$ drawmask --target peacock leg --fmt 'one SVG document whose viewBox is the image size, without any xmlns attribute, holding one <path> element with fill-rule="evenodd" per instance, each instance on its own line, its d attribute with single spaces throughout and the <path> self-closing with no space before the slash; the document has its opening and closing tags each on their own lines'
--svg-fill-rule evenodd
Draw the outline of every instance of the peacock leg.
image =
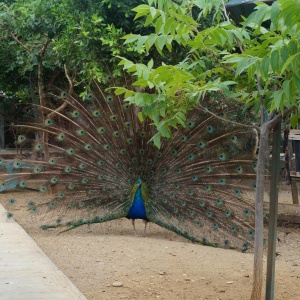
<svg viewBox="0 0 300 300">
<path fill-rule="evenodd" d="M 147 235 L 146 230 L 148 222 L 147 220 L 143 220 L 143 221 L 145 225 L 144 232 L 144 236 L 146 236 Z"/>
<path fill-rule="evenodd" d="M 136 231 L 135 224 L 135 219 L 132 219 L 132 223 L 135 235 L 136 236 L 138 236 Z"/>
</svg>

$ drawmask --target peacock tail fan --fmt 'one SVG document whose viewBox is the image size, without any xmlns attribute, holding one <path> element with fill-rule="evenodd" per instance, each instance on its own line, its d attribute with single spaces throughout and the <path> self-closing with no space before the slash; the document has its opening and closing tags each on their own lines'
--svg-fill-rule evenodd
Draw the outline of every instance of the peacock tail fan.
<svg viewBox="0 0 300 300">
<path fill-rule="evenodd" d="M 160 150 L 149 141 L 156 131 L 150 120 L 140 122 L 137 116 L 139 109 L 126 103 L 120 97 L 104 94 L 99 87 L 85 102 L 75 95 L 64 97 L 63 101 L 67 101 L 67 109 L 62 112 L 44 108 L 51 117 L 46 119 L 41 123 L 19 125 L 20 130 L 47 133 L 48 144 L 28 138 L 24 135 L 19 136 L 18 143 L 33 143 L 33 151 L 35 159 L 15 160 L 11 163 L 13 167 L 13 173 L 2 175 L 1 186 L 3 191 L 17 181 L 19 189 L 34 185 L 43 194 L 23 205 L 12 199 L 7 200 L 8 217 L 12 217 L 15 210 L 25 205 L 25 211 L 44 224 L 43 228 L 66 226 L 73 228 L 86 224 L 103 222 L 127 216 L 137 190 L 136 180 L 141 180 L 141 192 L 148 220 L 191 240 L 207 245 L 245 250 L 253 246 L 254 236 L 254 213 L 253 208 L 256 173 L 255 155 L 257 146 L 257 133 L 255 129 L 230 122 L 199 109 L 190 112 L 186 126 L 174 131 L 172 138 L 163 139 Z M 46 160 L 42 153 L 45 146 L 49 146 L 51 157 Z M 1 158 L 0 165 L 9 163 Z"/>
</svg>

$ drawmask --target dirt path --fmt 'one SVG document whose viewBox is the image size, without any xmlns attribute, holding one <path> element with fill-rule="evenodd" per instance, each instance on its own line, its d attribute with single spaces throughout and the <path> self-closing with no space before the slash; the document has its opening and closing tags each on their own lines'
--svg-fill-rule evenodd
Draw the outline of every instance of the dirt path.
<svg viewBox="0 0 300 300">
<path fill-rule="evenodd" d="M 147 237 L 134 237 L 130 220 L 123 219 L 100 224 L 95 224 L 89 227 L 85 226 L 69 232 L 58 234 L 58 230 L 41 231 L 37 226 L 24 218 L 21 224 L 50 258 L 71 280 L 83 293 L 89 300 L 96 299 L 180 299 L 235 300 L 249 299 L 251 290 L 252 276 L 253 254 L 242 253 L 231 250 L 217 249 L 194 244 L 151 223 Z M 300 227 L 280 227 L 278 233 L 279 241 L 277 247 L 278 254 L 276 262 L 276 286 L 275 299 L 285 300 L 300 299 Z M 137 231 L 143 233 L 143 221 L 137 221 Z M 115 281 L 123 282 L 123 287 L 112 287 Z M 21 197 L 30 197 L 30 193 L 25 194 Z"/>
</svg>

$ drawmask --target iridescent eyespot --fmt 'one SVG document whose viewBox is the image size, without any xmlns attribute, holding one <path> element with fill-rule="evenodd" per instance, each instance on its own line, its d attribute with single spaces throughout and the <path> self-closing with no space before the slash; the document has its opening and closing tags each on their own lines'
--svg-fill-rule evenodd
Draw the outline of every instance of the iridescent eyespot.
<svg viewBox="0 0 300 300">
<path fill-rule="evenodd" d="M 61 133 L 60 132 L 57 136 L 57 140 L 60 141 L 66 140 L 65 139 L 65 134 Z"/>
<path fill-rule="evenodd" d="M 84 147 L 84 149 L 89 151 L 92 150 L 92 146 L 90 144 L 86 144 Z"/>
<path fill-rule="evenodd" d="M 22 189 L 23 188 L 26 186 L 26 182 L 24 181 L 20 181 L 19 185 Z"/>
<path fill-rule="evenodd" d="M 19 168 L 21 165 L 22 164 L 18 161 L 15 161 L 13 164 L 14 169 L 15 168 Z"/>
<path fill-rule="evenodd" d="M 200 148 L 204 148 L 205 147 L 205 143 L 203 142 L 198 142 L 197 146 Z"/>
<path fill-rule="evenodd" d="M 241 174 L 243 172 L 243 168 L 240 166 L 236 168 L 237 173 Z"/>
<path fill-rule="evenodd" d="M 207 185 L 204 187 L 206 191 L 211 191 L 212 187 L 211 189 L 211 185 Z"/>
<path fill-rule="evenodd" d="M 44 192 L 48 189 L 47 188 L 46 186 L 41 186 L 39 190 L 41 191 L 39 192 Z"/>
<path fill-rule="evenodd" d="M 97 118 L 97 116 L 98 118 L 101 114 L 99 110 L 94 110 L 92 113 L 93 116 Z"/>
<path fill-rule="evenodd" d="M 244 212 L 244 216 L 249 217 L 251 216 L 251 211 L 249 209 L 245 209 Z"/>
<path fill-rule="evenodd" d="M 41 168 L 36 166 L 35 168 L 34 166 L 33 172 L 36 173 L 40 173 L 41 172 Z"/>
<path fill-rule="evenodd" d="M 71 167 L 70 166 L 66 166 L 64 169 L 64 172 L 69 173 L 71 172 Z"/>
<path fill-rule="evenodd" d="M 199 201 L 199 206 L 201 207 L 205 207 L 205 201 Z"/>
<path fill-rule="evenodd" d="M 113 97 L 109 95 L 110 96 L 107 96 L 106 100 L 108 103 L 112 103 L 113 101 Z"/>
<path fill-rule="evenodd" d="M 94 98 L 93 97 L 91 94 L 87 94 L 85 97 L 85 100 L 90 101 Z"/>
<path fill-rule="evenodd" d="M 190 122 L 187 123 L 187 125 L 189 128 L 193 128 L 195 125 L 195 123 L 190 121 Z"/>
<path fill-rule="evenodd" d="M 128 104 L 124 104 L 123 107 L 125 111 L 126 109 L 126 111 L 130 109 L 130 105 Z"/>
<path fill-rule="evenodd" d="M 192 178 L 193 181 L 198 181 L 199 177 L 197 175 L 193 175 Z"/>
<path fill-rule="evenodd" d="M 205 168 L 206 173 L 211 173 L 213 170 L 213 168 L 209 166 Z"/>
<path fill-rule="evenodd" d="M 99 127 L 97 130 L 98 133 L 101 134 L 105 133 L 105 129 L 103 127 Z"/>
<path fill-rule="evenodd" d="M 226 185 L 226 179 L 223 178 L 219 180 L 219 183 L 222 185 Z"/>
<path fill-rule="evenodd" d="M 208 133 L 212 133 L 214 131 L 213 127 L 209 125 L 208 127 L 207 125 L 207 131 Z"/>
<path fill-rule="evenodd" d="M 126 140 L 128 144 L 133 144 L 133 142 L 134 144 L 133 139 L 129 138 Z"/>
<path fill-rule="evenodd" d="M 232 142 L 236 143 L 237 141 L 237 137 L 235 136 L 231 136 L 230 139 Z"/>
<path fill-rule="evenodd" d="M 39 151 L 43 149 L 43 148 L 42 144 L 38 143 L 40 144 L 36 144 L 34 148 L 36 151 Z"/>
<path fill-rule="evenodd" d="M 105 162 L 101 160 L 96 163 L 100 166 L 104 166 L 105 164 Z"/>
<path fill-rule="evenodd" d="M 193 161 L 195 159 L 195 155 L 193 154 L 189 154 L 188 156 L 188 160 Z"/>
<path fill-rule="evenodd" d="M 56 162 L 57 161 L 53 158 L 50 158 L 48 162 L 49 162 L 50 165 L 54 165 Z"/>
<path fill-rule="evenodd" d="M 236 233 L 237 231 L 237 230 L 236 226 L 231 226 L 231 231 L 232 233 Z"/>
<path fill-rule="evenodd" d="M 82 136 L 86 134 L 85 133 L 84 129 L 78 129 L 77 131 L 76 129 L 76 133 L 78 136 Z"/>
<path fill-rule="evenodd" d="M 56 177 L 52 177 L 50 180 L 50 183 L 55 184 L 59 181 L 58 180 Z"/>
<path fill-rule="evenodd" d="M 227 210 L 225 213 L 226 218 L 227 217 L 230 217 L 232 215 L 231 211 Z"/>
<path fill-rule="evenodd" d="M 26 140 L 26 137 L 23 135 L 19 135 L 18 138 L 18 142 L 20 143 Z"/>
<path fill-rule="evenodd" d="M 75 150 L 72 148 L 66 150 L 67 154 L 72 155 L 76 154 L 75 153 Z"/>
<path fill-rule="evenodd" d="M 217 229 L 219 226 L 219 224 L 214 222 L 212 225 L 214 229 Z"/>
<path fill-rule="evenodd" d="M 111 115 L 110 118 L 111 121 L 117 121 L 118 117 L 117 119 L 117 115 Z"/>
<path fill-rule="evenodd" d="M 216 203 L 218 206 L 222 206 L 223 205 L 223 201 L 221 199 L 217 199 L 216 202 Z"/>
<path fill-rule="evenodd" d="M 222 154 L 219 154 L 218 158 L 221 160 L 225 160 L 226 159 L 226 155 L 224 153 L 220 153 Z"/>
<path fill-rule="evenodd" d="M 71 114 L 71 116 L 76 118 L 80 116 L 80 113 L 77 111 L 73 111 Z"/>
<path fill-rule="evenodd" d="M 241 193 L 239 189 L 235 189 L 234 191 L 234 195 L 238 197 L 239 195 L 240 197 Z"/>
</svg>

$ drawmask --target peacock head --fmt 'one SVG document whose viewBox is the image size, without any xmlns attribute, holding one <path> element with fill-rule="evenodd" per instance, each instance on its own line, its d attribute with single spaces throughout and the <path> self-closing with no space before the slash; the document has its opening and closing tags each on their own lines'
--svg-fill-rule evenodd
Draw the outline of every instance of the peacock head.
<svg viewBox="0 0 300 300">
<path fill-rule="evenodd" d="M 139 176 L 136 181 L 136 182 L 139 186 L 142 182 Z"/>
</svg>

